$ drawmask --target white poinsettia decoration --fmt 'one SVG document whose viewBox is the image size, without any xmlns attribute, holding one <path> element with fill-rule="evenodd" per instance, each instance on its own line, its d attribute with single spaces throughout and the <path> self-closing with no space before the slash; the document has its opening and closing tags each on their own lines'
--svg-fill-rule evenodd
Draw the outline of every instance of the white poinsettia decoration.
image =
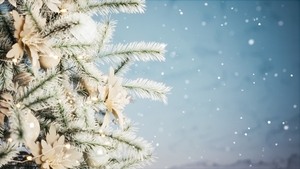
<svg viewBox="0 0 300 169">
<path fill-rule="evenodd" d="M 7 53 L 6 58 L 12 58 L 19 59 L 23 57 L 24 53 L 24 48 L 29 56 L 32 63 L 33 71 L 36 76 L 41 65 L 39 61 L 40 56 L 46 55 L 50 57 L 57 57 L 51 48 L 51 44 L 50 39 L 46 38 L 42 38 L 39 33 L 38 27 L 43 28 L 46 24 L 46 18 L 39 17 L 39 11 L 42 5 L 38 0 L 33 6 L 33 10 L 32 15 L 36 16 L 35 18 L 39 19 L 39 25 L 37 26 L 30 16 L 20 16 L 18 12 L 14 10 L 12 12 L 14 20 L 15 32 L 14 34 L 18 41 L 13 45 L 11 50 Z"/>
<path fill-rule="evenodd" d="M 100 94 L 100 99 L 105 101 L 107 108 L 108 111 L 106 112 L 102 126 L 104 127 L 107 126 L 110 120 L 110 116 L 109 112 L 110 112 L 118 119 L 121 129 L 123 125 L 123 112 L 125 105 L 127 105 L 130 101 L 130 97 L 129 97 L 127 92 L 122 86 L 122 80 L 123 79 L 115 77 L 113 68 L 110 68 L 110 73 L 107 80 L 107 84 L 104 86 L 100 86 L 99 85 L 98 90 Z"/>
<path fill-rule="evenodd" d="M 14 35 L 18 40 L 18 42 L 13 45 L 11 50 L 7 53 L 6 57 L 9 58 L 13 58 L 18 59 L 22 57 L 24 53 L 23 48 L 23 43 L 20 34 L 23 29 L 23 26 L 25 21 L 24 17 L 20 16 L 17 11 L 13 10 L 12 12 L 14 20 L 14 24 L 15 30 Z"/>
<path fill-rule="evenodd" d="M 66 146 L 65 142 L 64 141 L 65 137 L 64 136 L 60 136 L 56 133 L 56 129 L 54 125 L 51 125 L 49 132 L 46 136 L 46 140 L 42 140 L 41 142 L 34 143 L 32 142 L 27 145 L 30 149 L 34 157 L 37 164 L 41 164 L 41 169 L 62 169 L 71 168 L 80 164 L 78 160 L 82 157 L 82 153 L 77 151 L 73 148 L 69 146 Z"/>
</svg>

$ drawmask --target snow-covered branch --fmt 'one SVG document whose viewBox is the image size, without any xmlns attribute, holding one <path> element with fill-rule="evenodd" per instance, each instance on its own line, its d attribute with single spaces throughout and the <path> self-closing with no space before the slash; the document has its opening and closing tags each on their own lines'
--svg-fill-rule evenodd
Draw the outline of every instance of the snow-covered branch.
<svg viewBox="0 0 300 169">
<path fill-rule="evenodd" d="M 9 15 L 4 13 L 3 11 L 5 11 L 8 9 L 4 9 L 2 8 L 4 7 L 0 8 L 0 36 L 1 34 L 0 38 L 0 42 L 4 43 L 2 42 L 8 43 L 5 41 L 10 41 L 14 43 L 16 42 L 14 35 L 13 30 L 10 25 L 9 20 L 12 18 L 9 18 Z"/>
<path fill-rule="evenodd" d="M 13 66 L 12 62 L 4 61 L 2 61 L 0 60 L 0 90 L 6 89 L 11 90 L 13 90 L 13 81 L 12 83 L 13 75 Z"/>
<path fill-rule="evenodd" d="M 118 67 L 114 69 L 114 74 L 121 77 L 122 76 L 129 70 L 129 67 L 134 63 L 132 62 L 127 58 L 128 59 L 124 59 L 126 60 L 120 62 L 118 65 Z"/>
<path fill-rule="evenodd" d="M 10 161 L 13 157 L 17 155 L 18 152 L 17 147 L 15 144 L 9 143 L 4 143 L 6 142 L 2 143 L 1 142 L 0 149 L 0 167 L 4 165 Z"/>
<path fill-rule="evenodd" d="M 167 103 L 167 98 L 165 94 L 167 94 L 171 89 L 171 87 L 164 86 L 166 85 L 162 83 L 160 83 L 146 79 L 138 78 L 140 79 L 132 80 L 127 80 L 123 85 L 124 88 L 130 93 L 138 96 L 142 98 L 149 98 L 153 100 L 157 100 L 162 101 L 165 103 Z"/>
<path fill-rule="evenodd" d="M 166 44 L 161 44 L 153 42 L 145 43 L 147 42 L 132 42 L 134 43 L 125 44 L 127 45 L 120 44 L 113 46 L 108 46 L 102 51 L 98 54 L 98 58 L 107 62 L 112 62 L 112 63 L 116 62 L 125 61 L 128 59 L 132 61 L 151 61 L 149 60 L 156 61 L 163 61 L 165 60 L 164 56 Z"/>
<path fill-rule="evenodd" d="M 117 13 L 121 12 L 126 13 L 143 13 L 145 8 L 145 0 L 107 0 L 103 1 L 88 1 L 90 2 L 85 4 L 87 5 L 81 6 L 79 7 L 78 11 L 81 11 L 87 13 L 98 13 L 101 15 L 106 15 L 110 13 Z"/>
<path fill-rule="evenodd" d="M 43 93 L 45 89 L 49 89 L 53 86 L 55 86 L 57 85 L 59 81 L 61 76 L 60 73 L 58 73 L 54 71 L 49 71 L 40 75 L 40 77 L 26 90 L 22 90 L 24 91 L 17 94 L 16 101 L 19 102 L 23 102 L 25 98 L 26 100 L 27 98 L 31 99 L 35 99 L 34 95 L 38 96 L 39 95 Z M 28 99 L 28 103 L 30 103 L 30 102 Z M 53 93 L 53 90 L 52 91 Z"/>
<path fill-rule="evenodd" d="M 99 33 L 101 37 L 100 36 L 100 41 L 98 45 L 99 47 L 98 51 L 101 51 L 103 46 L 110 42 L 112 38 L 113 34 L 113 33 L 115 30 L 116 21 L 112 20 L 109 19 L 109 18 L 105 18 L 107 19 L 102 20 L 98 27 L 99 27 Z"/>
</svg>

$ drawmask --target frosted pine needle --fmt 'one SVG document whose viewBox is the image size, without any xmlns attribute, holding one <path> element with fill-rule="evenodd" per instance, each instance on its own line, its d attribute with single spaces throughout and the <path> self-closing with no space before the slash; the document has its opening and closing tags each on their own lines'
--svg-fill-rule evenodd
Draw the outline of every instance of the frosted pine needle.
<svg viewBox="0 0 300 169">
<path fill-rule="evenodd" d="M 113 46 L 107 46 L 104 50 L 99 52 L 98 58 L 105 60 L 107 62 L 114 62 L 125 61 L 127 58 L 133 61 L 165 61 L 164 55 L 165 51 L 166 44 L 161 44 L 153 42 L 145 43 L 147 42 L 135 42 L 124 45 L 125 44 L 120 44 Z"/>
<path fill-rule="evenodd" d="M 149 98 L 153 100 L 156 100 L 163 101 L 166 105 L 167 101 L 167 97 L 164 95 L 167 94 L 171 89 L 171 87 L 164 86 L 166 85 L 162 83 L 160 83 L 146 79 L 138 78 L 140 79 L 132 80 L 126 80 L 128 81 L 123 84 L 123 87 L 125 87 L 129 93 L 134 94 L 142 98 Z"/>
</svg>

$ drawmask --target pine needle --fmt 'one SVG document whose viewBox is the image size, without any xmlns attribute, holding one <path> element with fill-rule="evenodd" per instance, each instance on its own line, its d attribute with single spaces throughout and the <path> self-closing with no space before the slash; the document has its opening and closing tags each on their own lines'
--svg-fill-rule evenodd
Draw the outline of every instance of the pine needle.
<svg viewBox="0 0 300 169">
<path fill-rule="evenodd" d="M 162 83 L 160 83 L 146 79 L 138 78 L 140 79 L 132 80 L 127 80 L 123 85 L 124 88 L 130 93 L 136 95 L 141 98 L 149 98 L 153 100 L 156 100 L 163 101 L 166 105 L 167 101 L 167 97 L 164 95 L 167 94 L 171 89 L 171 87 L 164 86 L 166 85 Z"/>
<path fill-rule="evenodd" d="M 153 42 L 145 43 L 147 42 L 132 42 L 134 43 L 124 44 L 120 44 L 113 46 L 108 46 L 99 53 L 97 57 L 102 60 L 107 61 L 105 62 L 111 63 L 123 61 L 127 61 L 125 60 L 128 59 L 132 61 L 145 61 L 143 62 L 150 61 L 163 61 L 165 60 L 164 56 L 166 44 L 161 44 Z"/>
</svg>

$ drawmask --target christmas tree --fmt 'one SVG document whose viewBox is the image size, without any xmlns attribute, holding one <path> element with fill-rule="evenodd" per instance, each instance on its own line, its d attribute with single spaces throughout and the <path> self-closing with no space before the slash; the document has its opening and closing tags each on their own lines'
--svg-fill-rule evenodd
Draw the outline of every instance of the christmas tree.
<svg viewBox="0 0 300 169">
<path fill-rule="evenodd" d="M 154 161 L 152 145 L 142 138 L 135 135 L 137 131 L 135 125 L 123 112 L 125 106 L 131 102 L 134 96 L 167 102 L 165 94 L 169 92 L 170 88 L 161 83 L 141 78 L 135 80 L 125 79 L 123 75 L 129 70 L 129 66 L 136 61 L 164 61 L 165 44 L 161 44 L 153 42 L 136 42 L 125 44 L 111 44 L 112 38 L 116 24 L 108 15 L 112 13 L 143 13 L 145 8 L 145 0 L 0 0 L 0 167 L 5 168 L 9 165 L 24 164 L 30 162 L 43 169 L 86 168 L 138 168 Z M 98 23 L 91 18 L 96 13 L 103 19 Z M 110 70 L 100 70 L 104 64 L 109 64 Z M 16 158 L 23 154 L 24 158 Z"/>
</svg>

